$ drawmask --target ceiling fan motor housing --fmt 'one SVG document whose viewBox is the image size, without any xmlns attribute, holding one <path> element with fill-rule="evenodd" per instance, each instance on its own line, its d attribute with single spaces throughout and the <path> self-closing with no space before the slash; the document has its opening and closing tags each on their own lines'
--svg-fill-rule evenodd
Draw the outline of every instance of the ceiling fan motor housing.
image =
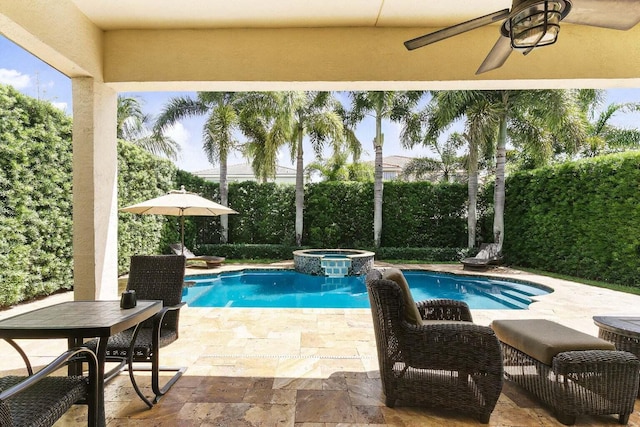
<svg viewBox="0 0 640 427">
<path fill-rule="evenodd" d="M 559 22 L 570 12 L 572 6 L 570 0 L 514 0 L 509 16 L 504 22 L 501 28 L 502 35 L 510 39 L 512 48 L 529 51 L 536 47 L 546 46 L 556 42 L 560 28 Z"/>
</svg>

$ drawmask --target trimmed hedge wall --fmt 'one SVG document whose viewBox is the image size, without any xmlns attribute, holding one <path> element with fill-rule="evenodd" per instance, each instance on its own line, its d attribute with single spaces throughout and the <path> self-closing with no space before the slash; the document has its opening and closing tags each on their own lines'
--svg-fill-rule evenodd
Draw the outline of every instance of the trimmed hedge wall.
<svg viewBox="0 0 640 427">
<path fill-rule="evenodd" d="M 51 105 L 25 96 L 9 86 L 0 85 L 0 306 L 7 306 L 23 300 L 53 293 L 61 289 L 69 289 L 73 286 L 72 271 L 72 251 L 71 236 L 72 228 L 71 119 Z"/>
<path fill-rule="evenodd" d="M 229 259 L 240 259 L 244 260 L 261 259 L 278 259 L 287 260 L 293 258 L 292 252 L 299 249 L 310 248 L 306 246 L 301 248 L 295 246 L 260 244 L 204 244 L 199 247 L 199 253 L 203 255 L 213 255 L 226 257 Z M 399 248 L 382 247 L 376 249 L 372 247 L 364 247 L 358 246 L 357 249 L 370 251 L 376 254 L 376 259 L 393 260 L 426 260 L 434 262 L 451 262 L 456 261 L 467 255 L 467 248 L 409 248 L 405 247 Z"/>
<path fill-rule="evenodd" d="M 126 141 L 118 141 L 118 206 L 122 207 L 141 202 L 164 194 L 173 189 L 177 169 L 170 161 L 161 159 Z M 152 254 L 163 253 L 166 249 L 169 242 L 179 241 L 179 231 L 177 217 L 150 215 L 141 215 L 123 212 L 118 213 L 118 273 L 128 272 L 131 254 Z"/>
<path fill-rule="evenodd" d="M 446 247 L 451 248 L 464 247 L 466 243 L 466 186 L 461 184 L 446 184 L 387 182 L 384 189 L 382 247 Z M 303 242 L 305 247 L 329 248 L 373 248 L 373 184 L 352 182 L 322 182 L 309 184 L 305 187 L 305 200 Z M 240 214 L 229 216 L 229 242 L 237 244 L 278 244 L 286 246 L 295 246 L 295 189 L 293 185 L 263 184 L 248 182 L 231 183 L 229 187 L 229 206 Z M 205 244 L 219 244 L 218 219 L 214 217 L 187 217 L 185 224 L 185 245 L 196 249 Z M 196 192 L 216 200 L 218 192 L 218 184 L 201 182 L 196 184 Z M 193 187 L 188 186 L 179 172 L 178 182 L 194 192 Z"/>
<path fill-rule="evenodd" d="M 239 215 L 229 215 L 229 243 L 258 244 L 276 244 L 288 246 L 293 244 L 295 240 L 295 209 L 294 198 L 295 190 L 293 186 L 270 183 L 261 184 L 247 181 L 240 183 L 230 183 L 229 188 L 229 207 L 237 211 Z"/>
<path fill-rule="evenodd" d="M 308 247 L 325 248 L 359 248 L 373 246 L 373 183 L 341 182 L 324 182 L 307 185 L 305 189 L 305 200 L 303 245 Z"/>
<path fill-rule="evenodd" d="M 564 164 L 528 172 L 514 174 L 506 182 L 505 233 L 504 251 L 509 263 L 580 277 L 633 286 L 640 286 L 640 152 L 635 151 Z"/>
<path fill-rule="evenodd" d="M 383 202 L 383 219 L 382 242 L 381 246 L 386 247 L 463 247 L 467 245 L 466 222 L 467 200 L 467 186 L 463 184 L 440 183 L 435 185 L 429 182 L 390 182 L 384 184 Z M 370 213 L 373 210 L 371 194 Z"/>
</svg>

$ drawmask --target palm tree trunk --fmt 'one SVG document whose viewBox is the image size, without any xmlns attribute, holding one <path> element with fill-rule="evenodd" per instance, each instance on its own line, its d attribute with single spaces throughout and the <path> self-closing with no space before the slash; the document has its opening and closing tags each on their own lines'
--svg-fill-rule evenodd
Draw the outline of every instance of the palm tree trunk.
<svg viewBox="0 0 640 427">
<path fill-rule="evenodd" d="M 297 247 L 302 245 L 303 224 L 304 200 L 304 178 L 303 149 L 303 133 L 299 132 L 298 136 L 297 147 L 296 172 L 295 204 L 296 210 L 295 223 L 296 243 Z"/>
<path fill-rule="evenodd" d="M 501 120 L 496 151 L 496 167 L 495 176 L 494 199 L 494 223 L 493 227 L 494 241 L 498 246 L 498 250 L 501 251 L 504 240 L 504 215 L 505 193 L 505 172 L 506 150 L 507 114 L 506 110 Z"/>
<path fill-rule="evenodd" d="M 226 152 L 220 152 L 220 196 L 221 204 L 228 207 L 228 192 L 227 169 L 227 157 Z M 221 215 L 220 218 L 221 230 L 221 234 L 220 239 L 221 243 L 228 243 L 228 215 Z"/>
<path fill-rule="evenodd" d="M 476 142 L 469 142 L 468 177 L 468 249 L 475 247 L 475 242 L 477 219 L 477 203 L 478 181 L 478 148 Z"/>
<path fill-rule="evenodd" d="M 374 188 L 374 245 L 376 248 L 380 247 L 381 241 L 382 219 L 383 184 L 383 157 L 382 153 L 383 137 L 381 129 L 381 115 L 376 115 L 376 136 L 374 141 L 375 159 Z"/>
</svg>

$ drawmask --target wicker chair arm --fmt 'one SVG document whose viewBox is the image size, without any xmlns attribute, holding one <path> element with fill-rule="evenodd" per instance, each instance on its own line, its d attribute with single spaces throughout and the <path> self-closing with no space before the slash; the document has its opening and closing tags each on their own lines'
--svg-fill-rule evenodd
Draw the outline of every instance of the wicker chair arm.
<svg viewBox="0 0 640 427">
<path fill-rule="evenodd" d="M 425 300 L 416 303 L 417 308 L 424 320 L 446 320 L 473 321 L 469 307 L 465 302 L 451 299 L 435 299 L 431 300 Z"/>
<path fill-rule="evenodd" d="M 432 369 L 443 369 L 470 372 L 481 372 L 502 375 L 502 361 L 500 344 L 492 329 L 488 327 L 466 322 L 452 322 L 434 323 L 418 326 L 403 322 L 403 329 L 399 335 L 399 339 L 402 356 L 406 363 L 411 366 Z"/>
<path fill-rule="evenodd" d="M 152 318 L 153 326 L 153 336 L 152 334 L 154 340 L 159 340 L 160 332 L 162 328 L 163 320 L 166 314 L 171 311 L 177 311 L 181 309 L 186 303 L 182 302 L 175 305 L 169 306 L 165 306 Z"/>
<path fill-rule="evenodd" d="M 23 381 L 7 389 L 0 392 L 0 401 L 6 400 L 35 385 L 44 378 L 66 365 L 74 358 L 81 357 L 83 362 L 87 362 L 89 366 L 89 384 L 93 394 L 93 397 L 97 398 L 97 357 L 93 351 L 86 347 L 79 347 L 68 350 L 59 356 L 46 366 L 34 374 L 29 376 Z"/>
<path fill-rule="evenodd" d="M 152 321 L 154 325 L 154 329 L 159 328 L 162 323 L 162 321 L 166 314 L 170 311 L 176 311 L 182 308 L 182 307 L 187 304 L 183 302 L 180 303 L 175 305 L 169 306 L 165 306 L 157 313 L 156 313 L 152 319 Z"/>
</svg>

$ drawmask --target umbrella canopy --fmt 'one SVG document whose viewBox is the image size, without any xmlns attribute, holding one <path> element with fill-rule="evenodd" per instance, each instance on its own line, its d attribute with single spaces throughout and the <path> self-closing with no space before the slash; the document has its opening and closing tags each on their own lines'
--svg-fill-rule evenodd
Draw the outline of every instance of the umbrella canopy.
<svg viewBox="0 0 640 427">
<path fill-rule="evenodd" d="M 181 240 L 182 246 L 184 249 L 184 216 L 215 216 L 229 214 L 237 214 L 238 212 L 193 193 L 189 192 L 188 193 L 182 185 L 181 190 L 173 190 L 162 196 L 129 206 L 120 209 L 120 211 L 141 214 L 165 215 L 181 217 Z"/>
</svg>

